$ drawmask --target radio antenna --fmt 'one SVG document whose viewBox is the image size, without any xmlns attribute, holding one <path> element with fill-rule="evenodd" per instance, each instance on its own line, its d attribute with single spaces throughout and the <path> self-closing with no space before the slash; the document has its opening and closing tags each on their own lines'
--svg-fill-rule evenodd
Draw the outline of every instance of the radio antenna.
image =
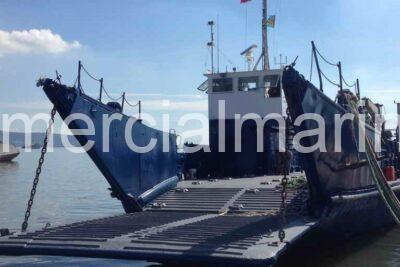
<svg viewBox="0 0 400 267">
<path fill-rule="evenodd" d="M 208 26 L 210 26 L 211 41 L 206 44 L 211 48 L 211 73 L 214 73 L 214 25 L 215 25 L 214 21 L 209 21 L 208 24 Z"/>
<path fill-rule="evenodd" d="M 262 28 L 262 45 L 263 63 L 263 69 L 265 70 L 269 70 L 270 68 L 269 60 L 268 47 L 268 26 L 267 7 L 267 0 L 263 0 L 263 9 Z"/>
</svg>

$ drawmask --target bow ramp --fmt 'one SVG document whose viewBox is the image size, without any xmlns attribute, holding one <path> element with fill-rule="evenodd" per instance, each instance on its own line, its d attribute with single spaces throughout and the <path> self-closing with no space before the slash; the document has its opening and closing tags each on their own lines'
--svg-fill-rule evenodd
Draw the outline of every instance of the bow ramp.
<svg viewBox="0 0 400 267">
<path fill-rule="evenodd" d="M 279 211 L 281 200 L 279 186 L 279 177 L 260 177 L 229 180 L 189 181 L 180 182 L 176 188 L 167 192 L 147 205 L 143 212 L 134 213 L 82 222 L 26 233 L 18 233 L 0 238 L 0 255 L 50 255 L 96 257 L 119 258 L 154 261 L 166 263 L 204 263 L 242 265 L 267 265 L 274 264 L 280 255 L 284 253 L 288 246 L 300 238 L 316 226 L 316 222 L 308 218 L 304 213 L 305 203 L 308 197 L 307 191 L 302 189 L 292 189 L 288 191 L 285 231 L 286 235 L 284 242 L 279 242 L 278 232 L 281 226 L 281 218 Z"/>
</svg>

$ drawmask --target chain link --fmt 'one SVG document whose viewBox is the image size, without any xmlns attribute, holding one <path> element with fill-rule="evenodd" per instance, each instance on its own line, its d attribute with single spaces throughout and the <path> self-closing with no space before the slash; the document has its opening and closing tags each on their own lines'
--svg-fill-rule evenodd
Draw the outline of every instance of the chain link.
<svg viewBox="0 0 400 267">
<path fill-rule="evenodd" d="M 281 204 L 280 208 L 281 222 L 281 227 L 278 234 L 281 243 L 282 242 L 283 242 L 285 238 L 286 234 L 284 228 L 286 224 L 287 220 L 286 219 L 286 208 L 287 192 L 288 176 L 287 178 L 289 167 L 289 162 L 291 157 L 288 148 L 287 140 L 289 131 L 289 120 L 287 117 L 286 122 L 286 144 L 285 142 L 286 149 L 284 153 L 283 151 L 283 165 L 282 163 L 283 171 L 283 177 L 281 183 L 282 188 L 281 193 Z"/>
<path fill-rule="evenodd" d="M 54 123 L 54 120 L 56 112 L 56 108 L 54 106 L 51 112 L 51 116 L 44 140 L 42 149 L 41 150 L 41 155 L 38 162 L 38 166 L 36 170 L 30 195 L 30 198 L 28 202 L 27 207 L 25 214 L 24 220 L 22 224 L 22 232 L 26 231 L 28 227 L 28 221 L 31 214 L 31 209 L 33 205 L 35 195 L 37 191 L 37 186 L 39 182 L 39 178 L 42 171 L 42 166 L 44 162 L 45 156 L 47 152 L 48 141 L 52 131 L 52 127 Z"/>
</svg>

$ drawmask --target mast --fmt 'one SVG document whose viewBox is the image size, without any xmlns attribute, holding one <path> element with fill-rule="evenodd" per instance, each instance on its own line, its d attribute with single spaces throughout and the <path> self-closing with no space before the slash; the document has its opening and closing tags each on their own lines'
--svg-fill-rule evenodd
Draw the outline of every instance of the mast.
<svg viewBox="0 0 400 267">
<path fill-rule="evenodd" d="M 398 121 L 397 130 L 397 142 L 400 142 L 400 102 L 398 102 L 397 104 L 396 102 L 397 108 L 397 117 Z"/>
<path fill-rule="evenodd" d="M 214 73 L 214 25 L 215 25 L 214 21 L 209 21 L 208 24 L 210 26 L 211 42 L 208 43 L 208 45 L 211 49 L 211 73 Z"/>
<path fill-rule="evenodd" d="M 269 70 L 270 68 L 269 60 L 268 47 L 268 35 L 267 28 L 268 30 L 267 22 L 268 18 L 267 17 L 267 0 L 263 0 L 263 10 L 262 29 L 262 43 L 263 63 L 263 69 L 265 70 Z"/>
</svg>

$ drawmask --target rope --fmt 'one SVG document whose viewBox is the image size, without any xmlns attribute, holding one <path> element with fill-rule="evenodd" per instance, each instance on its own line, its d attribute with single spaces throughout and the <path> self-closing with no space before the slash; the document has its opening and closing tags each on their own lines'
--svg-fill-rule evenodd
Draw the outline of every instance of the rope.
<svg viewBox="0 0 400 267">
<path fill-rule="evenodd" d="M 73 87 L 76 88 L 78 80 L 78 75 L 75 80 L 74 85 Z"/>
<path fill-rule="evenodd" d="M 379 192 L 382 198 L 397 224 L 400 224 L 400 202 L 392 190 L 392 189 L 386 180 L 385 176 L 382 171 L 380 167 L 378 162 L 369 137 L 365 134 L 365 127 L 360 127 L 366 139 L 366 157 L 369 164 L 370 171 L 372 172 L 372 176 L 375 182 Z M 349 97 L 348 101 L 357 122 L 360 123 L 358 110 L 356 102 Z"/>
<path fill-rule="evenodd" d="M 208 47 L 207 45 L 206 50 L 206 54 L 204 68 L 205 72 L 209 71 L 208 70 L 208 60 L 210 56 L 211 52 L 209 45 Z"/>
<path fill-rule="evenodd" d="M 236 64 L 235 64 L 230 60 L 226 54 L 221 51 L 220 52 L 227 61 L 231 66 L 236 67 Z"/>
</svg>

